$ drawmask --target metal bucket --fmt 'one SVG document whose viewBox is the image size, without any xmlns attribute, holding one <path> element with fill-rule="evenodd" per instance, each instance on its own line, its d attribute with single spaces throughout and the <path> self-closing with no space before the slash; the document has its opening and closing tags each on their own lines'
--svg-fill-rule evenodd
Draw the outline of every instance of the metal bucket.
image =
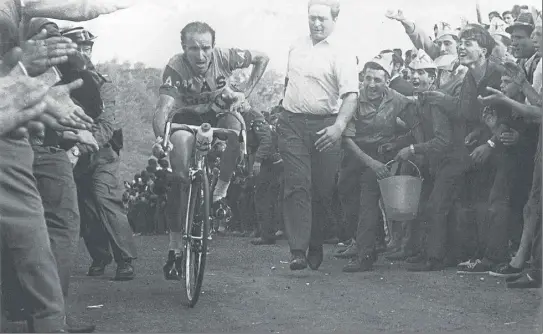
<svg viewBox="0 0 543 334">
<path fill-rule="evenodd" d="M 417 217 L 422 187 L 423 180 L 419 169 L 413 162 L 408 160 L 413 165 L 417 171 L 418 177 L 403 175 L 392 176 L 378 181 L 380 187 L 383 204 L 387 219 L 397 221 L 406 221 L 411 220 Z M 394 160 L 392 160 L 386 164 L 387 168 Z"/>
</svg>

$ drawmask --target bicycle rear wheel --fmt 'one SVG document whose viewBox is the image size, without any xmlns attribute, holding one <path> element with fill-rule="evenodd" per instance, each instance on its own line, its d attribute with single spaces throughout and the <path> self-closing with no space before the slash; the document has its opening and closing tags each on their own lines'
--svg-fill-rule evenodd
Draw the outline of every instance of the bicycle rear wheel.
<svg viewBox="0 0 543 334">
<path fill-rule="evenodd" d="M 185 266 L 183 274 L 183 278 L 185 282 L 185 287 L 183 297 L 183 303 L 189 307 L 194 307 L 198 300 L 201 290 L 205 269 L 210 220 L 210 193 L 208 175 L 203 171 L 199 171 L 191 182 L 190 186 L 188 202 L 188 207 L 183 241 L 184 247 L 184 262 Z"/>
</svg>

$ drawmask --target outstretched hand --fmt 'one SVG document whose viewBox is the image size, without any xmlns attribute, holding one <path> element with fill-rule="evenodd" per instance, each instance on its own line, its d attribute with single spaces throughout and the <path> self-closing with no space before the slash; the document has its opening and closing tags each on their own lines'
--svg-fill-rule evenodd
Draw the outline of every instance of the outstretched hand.
<svg viewBox="0 0 543 334">
<path fill-rule="evenodd" d="M 14 64 L 11 64 L 9 59 L 0 62 L 0 73 L 3 77 L 0 78 L 0 110 L 0 136 L 4 136 L 33 119 L 45 112 L 46 104 L 44 100 L 48 90 L 48 86 L 39 80 L 26 76 L 21 67 L 16 66 L 12 66 L 17 63 L 17 57 L 13 57 Z M 23 134 L 28 130 L 24 129 Z"/>
<path fill-rule="evenodd" d="M 387 11 L 385 14 L 386 17 L 392 20 L 400 21 L 400 22 L 405 20 L 405 18 L 402 10 L 387 10 Z"/>
<path fill-rule="evenodd" d="M 24 65 L 31 76 L 35 76 L 44 72 L 49 68 L 64 63 L 68 61 L 68 57 L 77 53 L 77 44 L 73 43 L 70 38 L 62 37 L 53 37 L 47 38 L 47 30 L 43 29 L 36 35 L 30 39 L 22 42 L 21 47 L 23 53 L 21 61 Z"/>
<path fill-rule="evenodd" d="M 488 92 L 489 92 L 493 94 L 484 97 L 480 96 L 478 98 L 479 102 L 486 106 L 488 106 L 503 102 L 507 99 L 507 97 L 504 93 L 497 89 L 490 87 L 486 88 Z"/>
<path fill-rule="evenodd" d="M 79 79 L 67 84 L 58 86 L 56 86 L 51 88 L 46 98 L 47 106 L 47 113 L 60 125 L 70 128 L 88 130 L 92 130 L 93 119 L 86 115 L 82 108 L 76 105 L 73 101 L 70 96 L 71 91 L 80 87 L 83 85 L 83 81 Z"/>
</svg>

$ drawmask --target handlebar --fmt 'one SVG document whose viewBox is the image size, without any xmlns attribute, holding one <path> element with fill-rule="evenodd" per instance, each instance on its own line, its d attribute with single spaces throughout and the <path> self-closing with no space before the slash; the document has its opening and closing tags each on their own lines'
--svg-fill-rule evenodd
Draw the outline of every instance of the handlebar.
<svg viewBox="0 0 543 334">
<path fill-rule="evenodd" d="M 238 132 L 235 130 L 223 128 L 218 128 L 212 127 L 211 129 L 213 132 L 213 137 L 218 139 L 225 140 L 224 138 L 232 136 L 238 136 Z M 194 134 L 202 127 L 199 124 L 198 126 L 183 124 L 174 124 L 169 121 L 169 134 L 173 130 L 183 130 L 191 132 Z"/>
<path fill-rule="evenodd" d="M 172 111 L 168 114 L 163 139 L 162 146 L 165 151 L 168 146 L 170 134 L 174 130 L 184 130 L 190 132 L 195 135 L 201 126 L 197 126 L 182 124 L 172 123 L 174 116 L 180 113 L 193 111 L 189 108 L 181 108 Z M 240 130 L 239 135 L 237 130 L 222 128 L 212 128 L 213 132 L 213 137 L 222 140 L 226 140 L 231 137 L 237 137 L 240 143 L 242 143 L 242 153 L 246 155 L 246 129 L 244 120 L 239 112 L 232 112 L 231 114 L 238 119 L 242 127 L 241 132 Z"/>
</svg>

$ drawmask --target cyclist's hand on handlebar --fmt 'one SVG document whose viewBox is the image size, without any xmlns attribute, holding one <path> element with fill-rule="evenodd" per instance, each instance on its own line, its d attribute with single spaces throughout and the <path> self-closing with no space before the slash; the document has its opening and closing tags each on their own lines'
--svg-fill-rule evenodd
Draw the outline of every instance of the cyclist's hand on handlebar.
<svg viewBox="0 0 543 334">
<path fill-rule="evenodd" d="M 232 98 L 233 102 L 230 108 L 230 111 L 237 112 L 243 112 L 248 109 L 247 108 L 248 102 L 247 102 L 244 94 L 240 92 L 233 92 L 231 96 L 230 97 Z"/>
</svg>

